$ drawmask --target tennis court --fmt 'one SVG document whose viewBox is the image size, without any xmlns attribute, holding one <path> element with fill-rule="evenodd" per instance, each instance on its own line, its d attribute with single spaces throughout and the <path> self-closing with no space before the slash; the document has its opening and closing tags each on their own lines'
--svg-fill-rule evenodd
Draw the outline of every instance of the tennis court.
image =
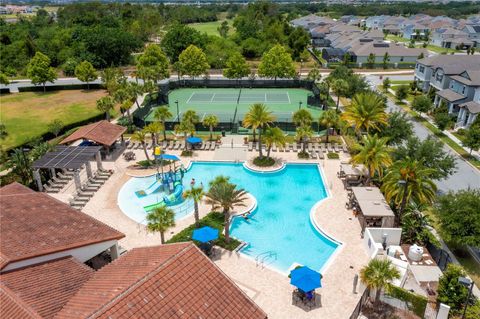
<svg viewBox="0 0 480 319">
<path fill-rule="evenodd" d="M 290 122 L 293 113 L 298 110 L 300 105 L 304 108 L 307 107 L 307 98 L 313 92 L 303 89 L 294 88 L 282 89 L 271 88 L 267 89 L 260 88 L 248 89 L 244 88 L 240 89 L 222 88 L 184 88 L 171 91 L 168 97 L 170 109 L 175 118 L 171 120 L 176 122 L 177 108 L 177 103 L 180 117 L 185 111 L 190 109 L 195 110 L 201 119 L 206 115 L 210 114 L 214 114 L 218 116 L 221 122 L 229 122 L 233 120 L 241 121 L 251 105 L 255 103 L 262 103 L 266 105 L 279 121 Z M 321 112 L 318 108 L 309 108 L 314 117 L 318 117 Z M 153 121 L 152 112 L 146 116 L 146 121 Z"/>
</svg>

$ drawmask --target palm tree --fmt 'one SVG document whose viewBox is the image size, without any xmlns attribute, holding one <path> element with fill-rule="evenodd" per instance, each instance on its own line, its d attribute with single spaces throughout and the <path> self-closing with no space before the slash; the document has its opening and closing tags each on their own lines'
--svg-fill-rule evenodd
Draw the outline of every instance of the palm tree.
<svg viewBox="0 0 480 319">
<path fill-rule="evenodd" d="M 306 109 L 300 109 L 294 113 L 292 119 L 295 125 L 298 126 L 309 126 L 312 124 L 313 120 L 313 118 L 310 112 Z"/>
<path fill-rule="evenodd" d="M 338 112 L 335 110 L 331 109 L 322 113 L 319 120 L 319 124 L 320 124 L 326 127 L 326 143 L 330 142 L 329 141 L 329 132 L 330 128 L 335 127 L 338 125 L 340 118 Z"/>
<path fill-rule="evenodd" d="M 400 278 L 400 274 L 396 267 L 392 263 L 389 259 L 374 258 L 365 266 L 360 270 L 360 276 L 361 280 L 367 287 L 367 288 L 376 290 L 374 303 L 377 304 L 379 300 L 381 292 L 392 280 Z"/>
<path fill-rule="evenodd" d="M 144 92 L 144 87 L 141 85 L 135 82 L 129 82 L 127 88 L 129 95 L 131 98 L 134 101 L 137 106 L 138 109 L 140 106 L 138 102 L 138 96 L 143 94 Z"/>
<path fill-rule="evenodd" d="M 237 185 L 229 182 L 228 179 L 222 178 L 210 184 L 210 188 L 206 196 L 206 203 L 212 205 L 212 210 L 217 210 L 221 209 L 224 216 L 225 240 L 227 243 L 230 242 L 229 230 L 230 224 L 230 211 L 236 206 L 245 206 L 244 201 L 247 199 L 245 190 L 241 189 L 237 189 Z"/>
<path fill-rule="evenodd" d="M 309 126 L 301 126 L 296 128 L 296 138 L 302 142 L 302 152 L 305 153 L 306 151 L 306 143 L 309 138 L 313 136 L 314 133 L 311 127 Z"/>
<path fill-rule="evenodd" d="M 185 145 L 184 149 L 186 150 L 187 148 L 187 142 L 188 134 L 193 134 L 195 131 L 195 127 L 193 123 L 188 119 L 183 119 L 180 123 L 180 124 L 175 125 L 174 129 L 176 133 L 184 133 Z"/>
<path fill-rule="evenodd" d="M 398 218 L 401 220 L 404 211 L 407 204 L 411 201 L 417 204 L 430 204 L 434 201 L 437 189 L 436 185 L 433 180 L 431 175 L 435 173 L 435 169 L 423 166 L 422 163 L 409 157 L 407 157 L 394 163 L 390 168 L 384 178 L 382 188 L 387 201 L 392 201 L 398 206 Z"/>
<path fill-rule="evenodd" d="M 211 141 L 213 138 L 213 130 L 218 124 L 219 120 L 217 116 L 212 114 L 211 115 L 207 115 L 203 120 L 203 124 L 205 127 L 209 127 L 210 135 L 209 140 Z"/>
<path fill-rule="evenodd" d="M 164 233 L 171 227 L 175 227 L 175 212 L 171 209 L 166 206 L 161 206 L 156 208 L 147 214 L 146 218 L 147 222 L 147 230 L 154 232 L 160 232 L 161 238 L 161 242 L 163 245 L 165 241 L 164 237 Z"/>
<path fill-rule="evenodd" d="M 259 129 L 259 157 L 263 157 L 262 148 L 262 140 L 261 142 L 262 129 L 266 126 L 268 127 L 275 119 L 270 110 L 268 110 L 266 105 L 260 103 L 256 103 L 251 106 L 243 121 L 243 126 L 247 128 L 251 127 L 254 131 L 254 141 L 255 139 L 255 129 Z"/>
<path fill-rule="evenodd" d="M 15 174 L 20 177 L 21 183 L 25 185 L 29 185 L 33 178 L 31 165 L 32 161 L 31 157 L 20 148 L 18 148 L 13 150 L 13 151 L 9 158 L 6 166 L 11 169 Z"/>
<path fill-rule="evenodd" d="M 144 130 L 139 130 L 135 132 L 134 132 L 131 138 L 132 140 L 136 142 L 140 142 L 142 145 L 147 161 L 150 161 L 147 150 L 145 141 L 146 135 L 146 131 Z"/>
<path fill-rule="evenodd" d="M 368 135 L 363 137 L 361 144 L 356 144 L 355 149 L 359 152 L 353 156 L 351 160 L 352 164 L 363 164 L 368 170 L 368 176 L 366 182 L 367 186 L 369 184 L 375 173 L 379 173 L 380 177 L 383 175 L 383 168 L 392 164 L 392 160 L 390 154 L 390 150 L 388 146 L 387 147 L 388 138 L 380 138 L 376 135 Z"/>
<path fill-rule="evenodd" d="M 340 97 L 345 95 L 347 90 L 349 89 L 349 85 L 348 82 L 342 79 L 335 79 L 331 85 L 332 92 L 333 91 L 337 96 L 336 109 L 338 112 Z"/>
<path fill-rule="evenodd" d="M 284 132 L 279 128 L 277 127 L 269 127 L 265 130 L 264 137 L 265 142 L 267 149 L 267 157 L 270 157 L 270 153 L 271 149 L 274 144 L 281 147 L 284 147 L 286 143 L 286 140 Z"/>
<path fill-rule="evenodd" d="M 105 113 L 107 121 L 110 121 L 110 112 L 114 107 L 115 104 L 114 99 L 110 96 L 105 96 L 96 101 L 96 105 L 97 109 L 102 112 Z"/>
<path fill-rule="evenodd" d="M 194 210 L 195 226 L 198 227 L 199 223 L 199 210 L 198 203 L 201 201 L 205 194 L 203 187 L 192 187 L 192 188 L 188 190 L 183 193 L 183 197 L 186 198 L 192 199 L 194 202 Z"/>
<path fill-rule="evenodd" d="M 162 131 L 164 129 L 163 125 L 159 122 L 153 122 L 149 124 L 144 128 L 144 130 L 145 132 L 150 134 L 152 138 L 152 141 L 154 145 L 158 145 L 158 133 Z"/>
<path fill-rule="evenodd" d="M 346 111 L 342 114 L 342 118 L 350 125 L 353 126 L 358 135 L 363 130 L 368 133 L 370 129 L 380 129 L 382 125 L 387 125 L 388 117 L 385 111 L 385 103 L 382 97 L 372 92 L 366 92 L 364 93 L 359 93 L 354 96 L 350 105 L 346 107 Z"/>
<path fill-rule="evenodd" d="M 162 106 L 155 109 L 153 116 L 154 116 L 154 119 L 161 122 L 163 126 L 163 135 L 165 141 L 166 139 L 166 128 L 165 124 L 166 120 L 171 118 L 172 117 L 172 113 L 170 111 L 167 107 Z"/>
</svg>

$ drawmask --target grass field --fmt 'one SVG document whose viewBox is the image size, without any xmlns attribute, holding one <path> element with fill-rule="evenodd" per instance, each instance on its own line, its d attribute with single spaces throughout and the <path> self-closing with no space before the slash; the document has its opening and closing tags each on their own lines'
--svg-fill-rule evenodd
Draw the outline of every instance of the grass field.
<svg viewBox="0 0 480 319">
<path fill-rule="evenodd" d="M 218 27 L 222 24 L 223 21 L 227 21 L 229 25 L 229 34 L 233 34 L 234 33 L 233 20 L 225 19 L 227 20 L 220 20 L 211 22 L 199 23 L 195 23 L 189 24 L 187 25 L 199 31 L 207 34 L 208 35 L 220 36 L 220 35 L 218 31 Z"/>
<path fill-rule="evenodd" d="M 6 127 L 9 136 L 2 142 L 5 149 L 10 149 L 20 145 L 36 137 L 48 132 L 48 124 L 55 119 L 59 119 L 66 125 L 90 118 L 101 113 L 96 108 L 96 100 L 106 95 L 106 91 L 102 90 L 92 90 L 88 91 L 80 90 L 64 90 L 44 93 L 34 92 L 25 92 L 0 96 L 0 115 L 1 121 Z"/>
<path fill-rule="evenodd" d="M 291 121 L 291 116 L 299 107 L 300 101 L 303 107 L 307 107 L 307 97 L 312 92 L 302 89 L 245 89 L 228 89 L 224 88 L 220 89 L 215 88 L 201 89 L 190 88 L 186 89 L 179 89 L 172 91 L 169 95 L 169 108 L 176 118 L 176 105 L 175 101 L 178 101 L 180 117 L 182 113 L 190 109 L 195 110 L 201 119 L 208 114 L 214 114 L 218 116 L 221 122 L 229 122 L 233 120 L 236 107 L 237 111 L 236 120 L 242 120 L 251 105 L 255 103 L 264 103 L 273 113 L 279 121 L 286 122 Z M 318 118 L 321 112 L 317 109 L 309 108 L 314 118 Z M 146 118 L 147 122 L 153 120 L 152 111 Z"/>
</svg>

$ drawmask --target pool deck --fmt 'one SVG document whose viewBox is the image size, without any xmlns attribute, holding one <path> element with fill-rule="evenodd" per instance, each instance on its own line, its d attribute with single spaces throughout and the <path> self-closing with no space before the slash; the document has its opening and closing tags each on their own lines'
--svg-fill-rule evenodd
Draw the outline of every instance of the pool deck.
<svg viewBox="0 0 480 319">
<path fill-rule="evenodd" d="M 267 267 L 257 266 L 255 262 L 238 253 L 223 251 L 220 257 L 215 260 L 216 264 L 230 277 L 272 318 L 348 318 L 354 309 L 361 295 L 361 289 L 357 288 L 358 294 L 352 293 L 354 276 L 359 273 L 360 268 L 369 261 L 360 236 L 361 227 L 357 219 L 345 207 L 347 196 L 341 181 L 335 174 L 339 171 L 340 161 L 349 159 L 342 153 L 339 160 L 299 160 L 295 152 L 275 152 L 271 154 L 289 163 L 317 163 L 321 167 L 330 196 L 316 206 L 312 216 L 315 223 L 327 234 L 342 244 L 331 258 L 323 271 L 323 288 L 316 290 L 321 296 L 321 307 L 317 305 L 314 309 L 304 309 L 292 304 L 292 292 L 294 287 L 290 285 L 287 277 Z M 127 236 L 119 242 L 124 249 L 160 244 L 160 236 L 147 231 L 145 226 L 137 223 L 126 216 L 117 205 L 117 194 L 125 182 L 133 176 L 144 176 L 154 174 L 156 170 L 134 170 L 127 168 L 134 162 L 126 162 L 122 157 L 114 162 L 103 162 L 105 169 L 113 169 L 114 173 L 83 209 L 84 212 L 117 229 Z M 182 164 L 187 168 L 191 161 L 214 161 L 216 151 L 196 151 L 192 158 L 182 158 Z M 165 235 L 167 240 L 181 230 L 194 222 L 192 214 L 176 223 Z M 200 217 L 206 216 L 210 207 L 202 203 L 200 207 Z M 145 156 L 142 149 L 134 151 L 138 160 L 143 159 Z M 67 201 L 69 197 L 65 194 L 53 194 L 54 197 Z M 247 152 L 247 161 L 256 156 L 258 152 Z M 179 155 L 181 151 L 169 151 L 169 153 Z M 239 144 L 231 145 L 236 149 L 242 148 Z"/>
</svg>

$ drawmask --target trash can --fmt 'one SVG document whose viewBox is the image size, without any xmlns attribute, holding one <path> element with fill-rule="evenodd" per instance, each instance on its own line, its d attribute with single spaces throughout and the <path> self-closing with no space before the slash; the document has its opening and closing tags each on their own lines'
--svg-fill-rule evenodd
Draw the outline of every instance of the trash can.
<svg viewBox="0 0 480 319">
<path fill-rule="evenodd" d="M 222 137 L 225 137 L 226 135 L 226 134 L 225 130 L 222 130 Z"/>
</svg>

